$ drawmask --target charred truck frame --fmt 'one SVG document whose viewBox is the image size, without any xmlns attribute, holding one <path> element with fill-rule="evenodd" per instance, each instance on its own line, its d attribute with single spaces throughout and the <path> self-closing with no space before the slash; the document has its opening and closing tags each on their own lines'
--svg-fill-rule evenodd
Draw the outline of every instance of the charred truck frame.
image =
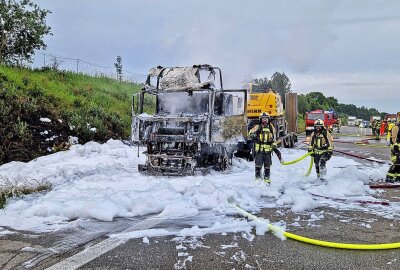
<svg viewBox="0 0 400 270">
<path fill-rule="evenodd" d="M 191 67 L 173 67 L 167 68 L 161 67 L 151 68 L 145 84 L 140 93 L 133 96 L 132 117 L 132 141 L 146 146 L 146 163 L 139 165 L 139 171 L 149 174 L 158 175 L 189 175 L 194 174 L 196 170 L 205 170 L 211 167 L 218 170 L 225 170 L 232 161 L 233 153 L 237 150 L 238 140 L 244 140 L 247 136 L 247 89 L 233 90 L 223 90 L 221 70 L 217 67 L 213 67 L 209 65 L 196 65 Z M 155 115 L 144 114 L 144 103 L 155 101 Z M 219 88 L 214 87 L 219 81 Z"/>
</svg>

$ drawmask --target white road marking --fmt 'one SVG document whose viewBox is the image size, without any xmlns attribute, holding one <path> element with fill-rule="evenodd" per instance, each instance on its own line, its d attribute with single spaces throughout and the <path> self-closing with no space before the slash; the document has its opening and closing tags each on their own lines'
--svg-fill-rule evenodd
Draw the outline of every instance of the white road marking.
<svg viewBox="0 0 400 270">
<path fill-rule="evenodd" d="M 109 238 L 93 246 L 91 246 L 80 252 L 46 269 L 49 270 L 74 270 L 84 265 L 111 250 L 126 242 L 122 240 L 115 238 Z M 125 230 L 120 233 L 125 233 L 134 231 L 150 229 L 166 219 L 150 219 L 141 222 Z"/>
</svg>

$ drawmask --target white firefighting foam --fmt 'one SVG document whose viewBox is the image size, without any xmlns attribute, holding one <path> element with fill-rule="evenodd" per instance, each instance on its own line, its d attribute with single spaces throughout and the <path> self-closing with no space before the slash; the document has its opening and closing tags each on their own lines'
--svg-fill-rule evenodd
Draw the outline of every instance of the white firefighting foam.
<svg viewBox="0 0 400 270">
<path fill-rule="evenodd" d="M 254 181 L 254 163 L 239 159 L 234 159 L 232 169 L 226 173 L 216 172 L 203 176 L 173 177 L 156 177 L 143 175 L 138 172 L 137 165 L 144 162 L 145 155 L 137 156 L 137 148 L 128 146 L 119 141 L 109 140 L 105 145 L 92 142 L 82 145 L 73 145 L 70 150 L 42 157 L 27 163 L 13 162 L 0 166 L 0 185 L 11 184 L 16 185 L 23 184 L 34 185 L 43 180 L 52 184 L 52 188 L 49 192 L 29 195 L 18 198 L 9 199 L 5 208 L 0 211 L 0 226 L 6 226 L 16 229 L 39 231 L 51 231 L 71 226 L 71 220 L 92 219 L 103 221 L 112 221 L 118 217 L 134 217 L 152 214 L 164 219 L 173 219 L 187 217 L 195 217 L 200 225 L 208 216 L 198 214 L 205 211 L 221 218 L 208 227 L 200 229 L 196 226 L 176 234 L 183 235 L 236 231 L 231 224 L 236 224 L 246 232 L 249 228 L 241 223 L 232 223 L 235 218 L 225 216 L 236 212 L 228 202 L 235 202 L 247 211 L 256 211 L 263 207 L 290 207 L 292 211 L 299 212 L 313 209 L 322 205 L 336 205 L 337 202 L 316 199 L 311 193 L 335 197 L 345 197 L 350 196 L 368 200 L 375 200 L 372 196 L 376 191 L 370 189 L 366 184 L 371 180 L 376 180 L 385 175 L 389 165 L 379 165 L 365 166 L 362 171 L 356 168 L 362 165 L 351 159 L 334 156 L 328 163 L 328 173 L 326 181 L 317 179 L 314 170 L 310 177 L 304 176 L 309 166 L 309 158 L 291 166 L 282 166 L 274 155 L 271 177 L 272 185 L 268 187 Z M 304 150 L 282 149 L 282 157 L 287 161 L 295 159 L 304 154 Z M 385 215 L 386 211 L 391 212 L 400 210 L 400 206 L 394 206 L 387 210 L 382 210 L 380 214 Z M 147 235 L 139 232 L 136 237 L 144 237 Z M 374 206 L 378 212 L 380 206 Z M 159 231 L 162 236 L 165 231 Z"/>
</svg>

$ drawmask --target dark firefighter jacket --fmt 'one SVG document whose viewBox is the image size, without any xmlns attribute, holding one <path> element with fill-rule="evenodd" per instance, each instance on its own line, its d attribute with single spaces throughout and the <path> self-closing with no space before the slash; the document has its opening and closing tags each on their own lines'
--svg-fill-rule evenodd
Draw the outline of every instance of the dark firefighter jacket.
<svg viewBox="0 0 400 270">
<path fill-rule="evenodd" d="M 254 127 L 249 131 L 249 135 L 255 142 L 255 149 L 256 153 L 259 152 L 271 152 L 276 148 L 275 139 L 275 130 L 273 126 L 269 124 L 265 127 L 263 127 L 259 124 Z"/>
<path fill-rule="evenodd" d="M 309 150 L 315 151 L 316 149 L 317 151 L 324 150 L 333 150 L 333 143 L 331 135 L 327 131 L 325 128 L 321 133 L 312 132 L 310 139 Z"/>
</svg>

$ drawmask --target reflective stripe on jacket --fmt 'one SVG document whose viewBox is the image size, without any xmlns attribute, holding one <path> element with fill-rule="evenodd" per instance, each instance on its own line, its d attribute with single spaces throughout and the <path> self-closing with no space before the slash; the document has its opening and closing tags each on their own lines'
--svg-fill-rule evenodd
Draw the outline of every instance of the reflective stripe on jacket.
<svg viewBox="0 0 400 270">
<path fill-rule="evenodd" d="M 332 138 L 329 133 L 325 130 L 321 133 L 318 133 L 318 134 L 314 132 L 311 134 L 311 139 L 310 143 L 309 148 L 313 150 L 321 150 L 331 148 L 333 148 L 333 145 Z"/>
<path fill-rule="evenodd" d="M 274 141 L 274 128 L 271 126 L 263 127 L 259 125 L 257 125 L 251 130 L 250 130 L 249 134 L 255 134 L 256 136 L 255 141 L 256 139 L 255 148 L 256 152 L 261 152 L 259 151 L 266 152 L 272 152 L 275 146 Z"/>
</svg>

